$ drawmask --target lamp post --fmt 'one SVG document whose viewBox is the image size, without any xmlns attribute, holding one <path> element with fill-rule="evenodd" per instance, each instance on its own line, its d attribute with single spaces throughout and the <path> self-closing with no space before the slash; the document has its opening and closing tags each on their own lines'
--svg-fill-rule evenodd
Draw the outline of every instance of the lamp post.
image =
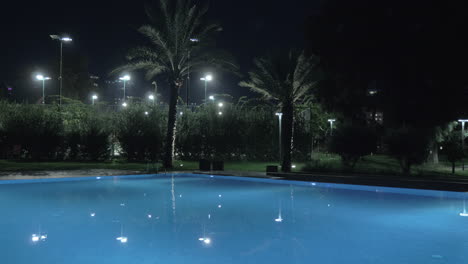
<svg viewBox="0 0 468 264">
<path fill-rule="evenodd" d="M 465 128 L 465 123 L 468 122 L 468 119 L 461 119 L 457 121 L 462 124 L 461 135 L 461 140 L 463 153 L 465 150 L 465 145 L 464 141 L 465 137 L 464 126 Z M 462 159 L 462 170 L 464 170 L 464 163 Z"/>
<path fill-rule="evenodd" d="M 206 75 L 206 76 L 200 79 L 200 80 L 204 81 L 205 85 L 205 93 L 204 100 L 205 104 L 207 100 L 206 92 L 207 94 L 207 84 L 210 80 L 211 82 L 213 77 L 211 76 L 213 75 Z"/>
<path fill-rule="evenodd" d="M 156 81 L 153 81 L 152 83 L 155 87 L 154 96 L 154 100 L 156 99 L 157 95 L 157 85 Z M 154 105 L 155 103 L 156 105 L 156 101 L 154 101 Z"/>
<path fill-rule="evenodd" d="M 283 113 L 277 113 L 274 115 L 278 116 L 279 124 L 279 152 L 280 162 L 281 164 L 282 156 L 282 117 Z"/>
<path fill-rule="evenodd" d="M 66 42 L 70 42 L 73 40 L 69 37 L 62 37 L 58 35 L 50 35 L 51 39 L 56 40 L 58 40 L 60 43 L 60 65 L 59 80 L 60 84 L 59 89 L 59 105 L 61 105 L 62 97 L 62 86 L 63 86 L 62 82 L 63 78 L 62 76 L 63 60 L 63 43 Z"/>
<path fill-rule="evenodd" d="M 328 119 L 328 121 L 330 124 L 330 135 L 333 135 L 333 123 L 337 120 L 333 119 Z"/>
<path fill-rule="evenodd" d="M 96 95 L 92 95 L 92 105 L 96 104 L 95 103 L 95 100 L 99 99 L 98 98 L 98 96 Z"/>
<path fill-rule="evenodd" d="M 52 78 L 48 77 L 44 77 L 44 76 L 40 74 L 36 76 L 36 79 L 40 81 L 42 81 L 42 104 L 45 104 L 45 82 L 46 80 L 50 80 Z"/>
<path fill-rule="evenodd" d="M 125 102 L 126 98 L 126 82 L 130 80 L 131 79 L 129 75 L 125 75 L 125 76 L 118 78 L 123 81 L 124 84 L 123 89 L 123 99 Z"/>
</svg>

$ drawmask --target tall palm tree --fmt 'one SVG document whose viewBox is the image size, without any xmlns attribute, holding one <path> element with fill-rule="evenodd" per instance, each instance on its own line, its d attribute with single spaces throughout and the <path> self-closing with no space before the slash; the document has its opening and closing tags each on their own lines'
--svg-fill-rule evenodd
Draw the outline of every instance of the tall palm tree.
<svg viewBox="0 0 468 264">
<path fill-rule="evenodd" d="M 262 95 L 263 99 L 276 102 L 280 108 L 282 113 L 282 151 L 281 163 L 283 172 L 289 172 L 291 169 L 291 157 L 293 145 L 293 133 L 295 105 L 305 98 L 312 87 L 316 85 L 320 77 L 320 73 L 317 69 L 318 60 L 315 56 L 309 57 L 303 53 L 291 52 L 277 56 L 271 56 L 254 60 L 255 68 L 249 74 L 249 80 L 241 82 L 240 86 L 249 88 L 254 92 Z"/>
<path fill-rule="evenodd" d="M 219 25 L 206 23 L 204 18 L 207 12 L 207 7 L 200 7 L 191 0 L 159 0 L 155 8 L 147 6 L 146 12 L 152 24 L 141 26 L 138 31 L 149 41 L 148 45 L 135 48 L 129 52 L 127 58 L 129 62 L 113 71 L 113 73 L 136 70 L 145 70 L 147 79 L 153 79 L 158 75 L 163 75 L 167 78 L 169 86 L 169 100 L 168 123 L 164 150 L 163 165 L 167 168 L 172 167 L 175 146 L 177 102 L 180 90 L 189 72 L 204 66 L 218 66 L 229 69 L 237 69 L 228 56 L 220 52 L 214 52 L 214 49 L 205 49 L 209 44 L 213 33 L 223 30 Z"/>
</svg>

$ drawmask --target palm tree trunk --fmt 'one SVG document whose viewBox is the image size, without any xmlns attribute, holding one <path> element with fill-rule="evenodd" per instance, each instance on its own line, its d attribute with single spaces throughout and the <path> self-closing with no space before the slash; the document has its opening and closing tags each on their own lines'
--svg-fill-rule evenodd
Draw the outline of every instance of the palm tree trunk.
<svg viewBox="0 0 468 264">
<path fill-rule="evenodd" d="M 282 172 L 290 172 L 291 170 L 292 149 L 293 141 L 293 134 L 294 112 L 293 103 L 287 103 L 282 108 L 283 117 L 282 128 L 282 147 L 283 151 L 282 164 Z"/>
<path fill-rule="evenodd" d="M 180 86 L 176 82 L 172 81 L 170 83 L 170 92 L 168 117 L 168 121 L 167 130 L 164 149 L 165 148 L 164 154 L 163 163 L 164 168 L 171 168 L 173 167 L 172 163 L 174 155 L 175 149 L 176 124 L 177 112 L 177 102 Z"/>
</svg>

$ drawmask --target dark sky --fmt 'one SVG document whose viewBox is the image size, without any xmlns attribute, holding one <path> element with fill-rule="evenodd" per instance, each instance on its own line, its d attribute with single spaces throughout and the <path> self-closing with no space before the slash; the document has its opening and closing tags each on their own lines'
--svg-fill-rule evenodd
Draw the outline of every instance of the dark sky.
<svg viewBox="0 0 468 264">
<path fill-rule="evenodd" d="M 123 62 L 126 51 L 142 41 L 136 30 L 141 25 L 147 23 L 144 11 L 144 0 L 139 0 L 122 2 L 114 1 L 97 1 L 91 2 L 63 1 L 59 3 L 48 1 L 35 1 L 30 3 L 25 1 L 12 1 L 8 4 L 2 3 L 0 19 L 0 29 L 3 36 L 0 42 L 0 81 L 9 81 L 23 75 L 31 69 L 45 68 L 58 56 L 58 44 L 49 38 L 49 34 L 68 33 L 75 40 L 65 48 L 65 53 L 78 53 L 88 57 L 90 73 L 107 78 L 110 70 Z M 224 0 L 212 0 L 210 3 L 209 18 L 220 23 L 225 30 L 218 37 L 218 46 L 224 48 L 236 57 L 244 74 L 251 68 L 251 62 L 254 57 L 265 54 L 268 50 L 293 47 L 302 48 L 304 31 L 304 22 L 307 17 L 317 11 L 319 0 L 261 1 L 245 0 L 230 1 Z M 218 87 L 218 92 L 226 92 L 238 96 L 248 93 L 245 89 L 236 87 L 238 79 L 224 76 L 211 84 Z M 193 83 L 194 89 L 201 89 L 201 84 Z M 146 81 L 140 80 L 140 85 Z"/>
</svg>

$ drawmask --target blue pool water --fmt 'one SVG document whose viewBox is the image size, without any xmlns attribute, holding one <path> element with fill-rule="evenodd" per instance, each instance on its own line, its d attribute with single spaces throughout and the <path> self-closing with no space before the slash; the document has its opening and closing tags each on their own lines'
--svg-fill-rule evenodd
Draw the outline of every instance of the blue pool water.
<svg viewBox="0 0 468 264">
<path fill-rule="evenodd" d="M 390 264 L 401 263 L 457 263 L 468 264 L 468 216 L 463 216 L 465 195 L 460 193 L 346 185 L 216 177 L 184 174 L 154 176 L 98 178 L 0 182 L 0 264 L 87 263 L 114 264 L 197 263 L 288 263 L 374 263 Z"/>
</svg>

